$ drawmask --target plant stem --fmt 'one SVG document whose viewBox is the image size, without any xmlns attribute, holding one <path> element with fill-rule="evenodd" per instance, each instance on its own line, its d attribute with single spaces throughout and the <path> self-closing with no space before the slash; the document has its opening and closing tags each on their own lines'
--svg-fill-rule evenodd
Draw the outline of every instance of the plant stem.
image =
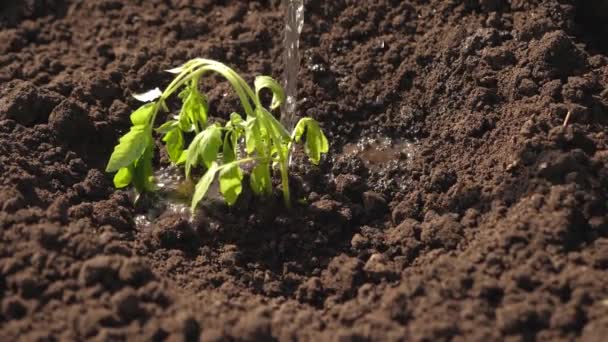
<svg viewBox="0 0 608 342">
<path fill-rule="evenodd" d="M 282 183 L 282 187 L 283 197 L 285 204 L 288 209 L 291 209 L 290 193 L 288 175 L 288 165 L 286 160 L 281 160 L 280 165 L 280 170 Z"/>
</svg>

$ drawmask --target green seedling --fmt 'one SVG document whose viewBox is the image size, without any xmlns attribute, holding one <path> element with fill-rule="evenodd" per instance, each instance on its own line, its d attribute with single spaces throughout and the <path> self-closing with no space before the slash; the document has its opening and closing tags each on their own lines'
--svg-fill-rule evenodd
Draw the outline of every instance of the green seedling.
<svg viewBox="0 0 608 342">
<path fill-rule="evenodd" d="M 253 89 L 232 69 L 217 61 L 199 58 L 189 61 L 180 67 L 166 71 L 178 75 L 162 93 L 158 88 L 133 97 L 146 103 L 130 115 L 132 126 L 115 147 L 105 171 L 115 173 L 114 183 L 117 188 L 123 188 L 132 184 L 139 193 L 155 190 L 153 179 L 154 133 L 161 134 L 171 163 L 184 166 L 186 179 L 191 180 L 193 168 L 203 168 L 205 172 L 195 185 L 191 205 L 192 211 L 204 197 L 213 181 L 219 178 L 219 190 L 228 205 L 233 205 L 241 194 L 244 175 L 243 166 L 250 165 L 250 185 L 254 193 L 261 196 L 272 194 L 271 174 L 274 167 L 280 171 L 283 198 L 286 206 L 291 207 L 288 177 L 290 155 L 293 145 L 304 141 L 304 150 L 311 162 L 317 166 L 320 161 L 321 155 L 328 152 L 328 142 L 318 123 L 311 118 L 304 118 L 299 121 L 291 133 L 269 112 L 279 108 L 286 98 L 283 89 L 272 77 L 258 76 L 255 80 Z M 230 83 L 241 102 L 245 117 L 235 112 L 223 126 L 210 120 L 207 97 L 200 91 L 198 85 L 202 78 L 211 73 L 219 74 Z M 158 127 L 154 126 L 158 112 L 170 112 L 165 101 L 177 91 L 182 103 L 181 112 Z M 262 105 L 261 92 L 266 89 L 271 91 L 272 99 L 269 110 Z M 192 139 L 186 148 L 186 140 Z"/>
</svg>

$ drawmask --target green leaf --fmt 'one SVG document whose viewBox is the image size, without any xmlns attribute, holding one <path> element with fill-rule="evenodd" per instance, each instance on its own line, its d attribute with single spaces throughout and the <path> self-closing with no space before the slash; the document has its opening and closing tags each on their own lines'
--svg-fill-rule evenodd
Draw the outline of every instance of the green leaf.
<svg viewBox="0 0 608 342">
<path fill-rule="evenodd" d="M 191 204 L 191 211 L 194 212 L 199 202 L 203 199 L 206 194 L 218 171 L 218 164 L 215 162 L 213 162 L 207 171 L 199 181 L 196 185 Z"/>
<path fill-rule="evenodd" d="M 202 162 L 208 169 L 212 163 L 216 161 L 220 146 L 222 145 L 221 132 L 221 128 L 215 124 L 207 127 L 204 131 L 196 135 L 190 146 L 189 146 L 185 164 L 186 172 L 186 177 L 190 178 L 191 168 L 197 166 Z"/>
<path fill-rule="evenodd" d="M 230 116 L 230 122 L 234 128 L 243 128 L 245 124 L 245 122 L 241 116 L 237 113 L 233 112 Z"/>
<path fill-rule="evenodd" d="M 323 153 L 327 153 L 329 150 L 329 146 L 328 141 L 326 137 L 323 133 L 319 125 L 316 121 L 312 120 L 307 124 L 305 150 L 310 160 L 313 164 L 318 165 L 320 161 L 321 155 Z"/>
<path fill-rule="evenodd" d="M 275 135 L 283 140 L 282 142 L 288 142 L 291 138 L 286 128 L 269 112 L 264 108 L 256 108 L 256 113 L 260 119 L 260 116 L 265 123 L 264 127 L 265 126 L 269 126 L 270 129 L 272 129 Z"/>
<path fill-rule="evenodd" d="M 150 142 L 146 148 L 142 156 L 136 161 L 133 174 L 133 182 L 137 191 L 139 192 L 152 191 L 154 190 L 154 185 L 152 180 L 153 174 L 153 168 L 152 161 L 154 153 L 154 144 L 151 139 Z"/>
<path fill-rule="evenodd" d="M 183 150 L 184 144 L 184 140 L 182 132 L 177 126 L 172 130 L 168 131 L 165 135 L 162 140 L 166 143 L 166 148 L 171 162 L 176 163 L 180 158 Z"/>
<path fill-rule="evenodd" d="M 182 151 L 180 156 L 178 160 L 176 161 L 176 165 L 182 165 L 186 163 L 188 153 L 188 149 Z"/>
<path fill-rule="evenodd" d="M 223 165 L 227 166 L 221 170 L 219 178 L 219 183 L 220 191 L 224 197 L 227 204 L 232 205 L 235 203 L 242 191 L 242 184 L 243 174 L 240 168 L 237 163 L 232 163 Z"/>
<path fill-rule="evenodd" d="M 224 164 L 232 162 L 236 160 L 236 156 L 237 140 L 236 135 L 238 134 L 234 131 L 226 133 L 224 137 L 224 141 L 222 147 L 222 158 Z"/>
<path fill-rule="evenodd" d="M 184 131 L 190 131 L 194 129 L 193 125 L 199 128 L 206 128 L 207 122 L 208 104 L 205 96 L 200 93 L 196 85 L 193 85 L 185 88 L 179 95 L 182 99 L 183 103 L 179 118 L 180 126 Z"/>
<path fill-rule="evenodd" d="M 254 82 L 256 95 L 260 100 L 260 93 L 262 89 L 268 89 L 272 91 L 273 96 L 270 108 L 273 110 L 279 108 L 283 102 L 284 103 L 286 98 L 285 93 L 283 89 L 277 81 L 272 78 L 268 76 L 257 76 Z"/>
<path fill-rule="evenodd" d="M 124 167 L 118 170 L 113 179 L 114 186 L 118 189 L 126 187 L 131 183 L 133 175 L 133 172 L 132 167 Z"/>
<path fill-rule="evenodd" d="M 245 134 L 246 152 L 251 155 L 256 149 L 257 146 L 259 146 L 261 138 L 259 130 L 259 126 L 258 121 L 255 117 L 247 118 L 246 125 Z"/>
<path fill-rule="evenodd" d="M 175 120 L 170 120 L 166 122 L 159 127 L 155 129 L 156 132 L 164 134 L 167 133 L 172 130 L 179 127 L 179 125 L 177 121 Z"/>
<path fill-rule="evenodd" d="M 152 117 L 156 109 L 156 103 L 147 103 L 139 108 L 130 115 L 130 119 L 133 125 L 137 126 L 138 125 L 149 125 Z"/>
<path fill-rule="evenodd" d="M 306 123 L 311 119 L 309 118 L 304 118 L 300 120 L 299 120 L 294 129 L 292 135 L 292 140 L 293 140 L 298 143 L 300 142 L 301 138 L 305 132 L 306 128 Z"/>
<path fill-rule="evenodd" d="M 323 133 L 317 121 L 311 118 L 304 118 L 299 121 L 292 134 L 292 138 L 295 142 L 299 142 L 302 136 L 306 133 L 305 151 L 312 163 L 318 165 L 320 161 L 321 154 L 329 152 L 329 146 L 327 138 Z"/>
<path fill-rule="evenodd" d="M 270 169 L 268 163 L 260 163 L 254 167 L 250 175 L 250 183 L 251 187 L 255 194 L 270 194 L 272 191 L 272 187 L 270 173 Z"/>
<path fill-rule="evenodd" d="M 106 168 L 106 172 L 115 172 L 122 168 L 130 165 L 140 158 L 147 146 L 149 141 L 151 140 L 151 129 L 147 126 L 140 125 L 132 127 L 130 131 L 122 137 L 120 138 L 118 146 L 116 145 Z"/>
</svg>

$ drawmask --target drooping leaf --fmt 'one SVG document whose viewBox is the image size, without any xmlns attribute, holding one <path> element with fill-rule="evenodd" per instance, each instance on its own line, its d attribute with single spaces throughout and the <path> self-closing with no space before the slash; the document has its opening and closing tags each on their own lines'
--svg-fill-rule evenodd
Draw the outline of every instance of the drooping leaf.
<svg viewBox="0 0 608 342">
<path fill-rule="evenodd" d="M 329 150 L 329 146 L 328 141 L 326 137 L 323 133 L 319 125 L 315 120 L 311 120 L 307 125 L 306 134 L 306 138 L 305 151 L 308 156 L 310 160 L 313 164 L 318 165 L 320 161 L 321 155 L 323 153 L 327 153 Z"/>
<path fill-rule="evenodd" d="M 273 131 L 275 135 L 281 139 L 281 142 L 287 143 L 291 138 L 286 128 L 269 112 L 263 108 L 256 108 L 256 113 L 258 117 L 263 119 L 266 124 L 261 126 L 267 127 Z"/>
<path fill-rule="evenodd" d="M 182 151 L 180 156 L 176 163 L 176 165 L 182 165 L 186 163 L 188 153 L 188 149 L 186 149 Z"/>
<path fill-rule="evenodd" d="M 182 100 L 182 108 L 178 117 L 178 121 L 180 129 L 185 132 L 190 132 L 194 130 L 194 124 L 191 117 L 186 109 L 188 99 L 191 92 L 191 87 L 186 87 L 179 93 L 178 97 Z"/>
<path fill-rule="evenodd" d="M 199 151 L 204 165 L 208 168 L 210 167 L 211 163 L 216 161 L 218 153 L 222 143 L 221 134 L 221 128 L 216 125 L 212 125 L 205 130 L 203 135 L 199 143 Z"/>
<path fill-rule="evenodd" d="M 170 159 L 172 163 L 177 163 L 177 162 L 181 156 L 183 150 L 184 144 L 184 140 L 182 132 L 179 128 L 175 127 L 175 128 L 171 130 L 166 133 L 162 140 L 166 143 L 166 148 Z"/>
<path fill-rule="evenodd" d="M 236 153 L 237 144 L 236 133 L 235 131 L 231 131 L 226 133 L 224 137 L 224 141 L 222 147 L 222 158 L 224 164 L 229 163 L 235 161 L 237 156 Z"/>
<path fill-rule="evenodd" d="M 208 115 L 208 109 L 209 109 L 207 100 L 205 96 L 199 92 L 198 88 L 193 88 L 192 94 L 190 94 L 188 111 L 190 116 L 193 121 L 199 123 L 201 127 L 205 127 L 207 125 Z"/>
<path fill-rule="evenodd" d="M 140 125 L 138 126 L 133 126 L 129 132 L 119 139 L 119 145 L 116 145 L 106 168 L 106 172 L 115 172 L 122 168 L 130 165 L 140 158 L 146 148 L 151 137 L 151 129 L 147 126 Z"/>
<path fill-rule="evenodd" d="M 162 94 L 161 90 L 158 88 L 156 88 L 141 94 L 133 94 L 132 96 L 136 99 L 142 102 L 150 102 L 155 100 L 161 96 Z"/>
<path fill-rule="evenodd" d="M 260 163 L 254 167 L 250 175 L 250 183 L 251 187 L 255 194 L 268 194 L 272 191 L 272 187 L 270 173 L 269 165 L 266 163 Z"/>
<path fill-rule="evenodd" d="M 135 162 L 133 176 L 133 182 L 137 191 L 141 193 L 147 191 L 154 191 L 154 185 L 152 180 L 153 174 L 153 168 L 152 161 L 154 153 L 154 144 L 151 139 L 149 143 L 141 157 Z"/>
<path fill-rule="evenodd" d="M 200 93 L 196 85 L 192 85 L 185 88 L 179 95 L 183 102 L 179 118 L 180 127 L 185 131 L 190 131 L 196 128 L 200 129 L 206 127 L 207 123 L 208 104 L 204 95 Z"/>
<path fill-rule="evenodd" d="M 199 202 L 203 199 L 206 194 L 218 171 L 218 164 L 215 162 L 213 162 L 208 169 L 205 174 L 201 178 L 196 185 L 191 204 L 191 209 L 193 213 Z"/>
<path fill-rule="evenodd" d="M 182 115 L 180 114 L 178 121 L 180 129 L 185 132 L 191 132 L 195 130 L 195 128 L 193 123 L 188 115 L 184 114 Z"/>
<path fill-rule="evenodd" d="M 309 119 L 310 121 L 310 118 L 304 118 L 300 120 L 299 120 L 294 129 L 292 135 L 292 140 L 293 140 L 298 143 L 300 142 L 301 138 L 304 134 L 306 129 L 306 124 Z"/>
<path fill-rule="evenodd" d="M 159 133 L 165 134 L 174 129 L 179 127 L 179 125 L 177 121 L 175 120 L 170 120 L 166 122 L 159 127 L 154 130 Z"/>
<path fill-rule="evenodd" d="M 148 125 L 156 109 L 156 103 L 147 103 L 139 108 L 130 115 L 130 119 L 133 125 L 137 126 L 138 125 Z"/>
<path fill-rule="evenodd" d="M 118 170 L 113 179 L 114 186 L 118 189 L 126 187 L 131 183 L 133 175 L 133 172 L 132 167 L 128 166 L 130 167 L 124 167 Z"/>
<path fill-rule="evenodd" d="M 258 121 L 255 117 L 247 118 L 246 125 L 245 135 L 246 149 L 246 153 L 251 154 L 256 150 L 256 146 L 259 149 L 261 141 L 261 136 L 259 130 L 259 126 Z"/>
<path fill-rule="evenodd" d="M 237 163 L 232 163 L 228 164 L 223 164 L 227 166 L 223 168 L 220 173 L 219 180 L 220 191 L 224 197 L 227 204 L 232 205 L 235 203 L 242 191 L 242 184 L 243 174 L 240 168 Z"/>
<path fill-rule="evenodd" d="M 220 146 L 222 145 L 221 132 L 221 128 L 216 125 L 209 126 L 203 131 L 196 135 L 190 146 L 189 146 L 185 164 L 186 170 L 186 178 L 190 177 L 191 168 L 202 164 L 209 168 L 212 162 L 216 161 Z"/>
<path fill-rule="evenodd" d="M 304 118 L 299 121 L 292 134 L 292 139 L 296 142 L 300 142 L 302 136 L 306 133 L 305 151 L 312 163 L 316 165 L 320 162 L 321 154 L 329 152 L 329 146 L 328 141 L 321 129 L 317 121 L 311 118 Z"/>
<path fill-rule="evenodd" d="M 283 89 L 277 81 L 272 78 L 268 76 L 259 76 L 255 78 L 254 84 L 257 98 L 260 99 L 260 93 L 262 89 L 268 89 L 273 93 L 272 101 L 270 107 L 273 110 L 279 108 L 281 104 L 285 102 L 285 93 Z"/>
</svg>

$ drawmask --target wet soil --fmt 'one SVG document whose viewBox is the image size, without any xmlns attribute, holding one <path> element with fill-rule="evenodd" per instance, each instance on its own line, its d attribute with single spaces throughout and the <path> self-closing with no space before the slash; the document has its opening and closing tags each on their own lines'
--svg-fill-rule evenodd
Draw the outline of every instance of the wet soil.
<svg viewBox="0 0 608 342">
<path fill-rule="evenodd" d="M 192 219 L 177 210 L 160 210 L 148 224 L 137 224 L 146 207 L 134 206 L 131 192 L 115 190 L 103 169 L 113 145 L 129 124 L 128 114 L 138 106 L 130 94 L 166 84 L 170 77 L 162 71 L 199 55 L 224 61 L 251 79 L 260 73 L 281 77 L 282 14 L 279 1 L 177 0 L 123 1 L 11 0 L 0 3 L 0 341 L 104 340 L 186 341 L 255 340 L 411 340 L 415 341 L 566 340 L 602 341 L 608 333 L 608 88 L 607 1 L 559 0 L 306 1 L 299 104 L 300 113 L 320 120 L 332 143 L 332 153 L 317 167 L 294 165 L 291 182 L 299 204 L 290 213 L 281 206 L 279 197 L 256 201 L 246 193 L 234 209 L 208 202 Z M 215 80 L 207 86 L 216 117 L 224 117 L 238 107 L 226 84 Z M 411 142 L 406 152 L 375 153 L 348 149 L 364 141 L 379 141 Z M 161 152 L 156 165 L 165 166 L 168 158 Z"/>
</svg>

